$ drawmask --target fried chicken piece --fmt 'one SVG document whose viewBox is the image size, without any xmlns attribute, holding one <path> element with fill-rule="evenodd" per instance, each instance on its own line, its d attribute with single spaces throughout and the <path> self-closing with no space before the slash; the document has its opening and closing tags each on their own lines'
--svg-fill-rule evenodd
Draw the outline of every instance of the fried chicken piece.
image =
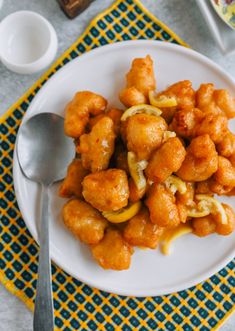
<svg viewBox="0 0 235 331">
<path fill-rule="evenodd" d="M 133 203 L 139 201 L 141 199 L 142 199 L 146 192 L 146 187 L 142 189 L 139 190 L 136 185 L 132 178 L 130 178 L 129 181 L 129 193 L 130 191 L 129 200 Z"/>
<path fill-rule="evenodd" d="M 157 150 L 153 154 L 146 169 L 145 173 L 149 180 L 160 183 L 165 181 L 172 173 L 177 171 L 181 166 L 186 156 L 186 152 L 184 147 L 179 138 L 174 137 L 169 139 Z"/>
<path fill-rule="evenodd" d="M 107 116 L 111 118 L 113 120 L 114 126 L 114 130 L 116 135 L 119 135 L 120 131 L 121 118 L 123 114 L 123 110 L 117 109 L 118 108 L 114 108 L 110 109 L 107 113 Z"/>
<path fill-rule="evenodd" d="M 94 117 L 90 118 L 89 123 L 90 131 L 96 123 L 101 119 L 104 117 L 108 117 L 112 119 L 114 124 L 114 130 L 116 135 L 119 135 L 120 129 L 120 120 L 123 113 L 123 111 L 119 109 L 115 108 L 113 108 L 108 111 L 104 113 L 98 115 Z"/>
<path fill-rule="evenodd" d="M 82 185 L 83 185 L 83 191 L 82 193 L 86 201 L 90 203 L 94 207 L 101 211 L 115 211 L 120 209 L 124 207 L 128 204 L 129 193 L 128 180 L 125 171 L 118 169 L 107 169 L 109 170 L 101 171 L 96 173 L 90 174 L 84 178 Z"/>
<path fill-rule="evenodd" d="M 215 87 L 214 89 L 214 84 L 210 83 L 206 83 L 208 84 L 201 84 L 199 88 L 196 92 L 196 107 L 197 107 L 202 110 L 203 110 L 209 106 L 214 101 L 213 98 Z"/>
<path fill-rule="evenodd" d="M 198 125 L 195 132 L 196 136 L 200 136 L 206 134 L 208 134 L 213 142 L 216 144 L 220 143 L 223 139 L 227 132 L 228 122 L 227 118 L 222 114 L 207 113 L 204 118 Z"/>
<path fill-rule="evenodd" d="M 234 168 L 235 168 L 235 153 L 233 153 L 229 158 L 229 160 Z"/>
<path fill-rule="evenodd" d="M 109 162 L 114 150 L 115 137 L 113 121 L 109 117 L 105 117 L 96 123 L 89 134 L 85 134 L 80 137 L 80 143 L 77 147 L 77 152 L 81 154 L 82 164 L 84 168 L 89 170 L 92 172 L 103 170 L 108 168 Z"/>
<path fill-rule="evenodd" d="M 219 90 L 215 90 L 214 95 L 213 95 L 216 105 L 224 112 L 228 119 L 234 118 L 235 116 L 235 98 L 232 97 L 228 91 L 229 90 L 221 89 Z"/>
<path fill-rule="evenodd" d="M 82 198 L 82 184 L 81 184 L 84 177 L 88 174 L 87 170 L 83 168 L 82 163 L 80 159 L 74 159 L 69 165 L 67 170 L 67 174 L 60 186 L 59 191 L 59 196 L 65 198 L 71 198 L 69 197 L 75 196 L 79 198 Z"/>
<path fill-rule="evenodd" d="M 64 223 L 69 230 L 78 238 L 83 242 L 89 244 L 97 244 L 103 238 L 105 229 L 108 224 L 107 220 L 95 209 L 84 201 L 78 199 L 74 199 L 69 201 L 64 205 L 63 210 L 63 217 Z"/>
<path fill-rule="evenodd" d="M 151 188 L 145 203 L 149 209 L 150 213 L 150 219 L 152 223 L 156 224 L 160 227 L 173 227 L 179 225 L 180 221 L 180 217 L 174 194 L 170 191 L 162 184 L 153 184 Z"/>
<path fill-rule="evenodd" d="M 197 126 L 202 120 L 204 116 L 200 109 L 194 108 L 190 109 L 190 108 L 186 109 L 182 109 L 176 112 L 171 123 L 169 127 L 169 129 L 176 132 L 177 136 L 184 138 L 193 138 L 195 135 Z"/>
<path fill-rule="evenodd" d="M 235 98 L 232 97 L 228 91 L 223 89 L 217 90 L 216 91 L 213 84 L 202 84 L 196 93 L 196 104 L 198 108 L 199 108 L 204 112 L 211 112 L 216 114 L 222 113 L 229 119 L 235 117 Z"/>
<path fill-rule="evenodd" d="M 210 190 L 210 179 L 208 179 L 204 181 L 197 182 L 196 185 L 195 193 L 198 194 L 206 194 L 210 195 L 214 193 Z"/>
<path fill-rule="evenodd" d="M 196 183 L 196 194 L 207 194 L 211 195 L 216 194 L 222 196 L 220 195 L 225 195 L 229 193 L 232 189 L 232 187 L 222 185 L 215 180 L 214 176 L 213 176 L 208 179 L 204 181 Z"/>
<path fill-rule="evenodd" d="M 160 237 L 163 233 L 163 229 L 156 224 L 151 223 L 150 220 L 149 213 L 148 209 L 144 207 L 140 210 L 138 214 L 133 217 L 128 223 L 124 230 L 123 234 L 125 239 L 129 244 L 134 246 L 145 247 L 153 249 L 157 247 Z"/>
<path fill-rule="evenodd" d="M 218 156 L 213 142 L 210 138 L 208 134 L 194 138 L 187 149 L 187 153 L 185 158 L 180 168 L 177 172 L 177 175 L 182 179 L 186 181 L 190 181 L 195 182 L 202 181 L 207 179 L 213 174 L 217 171 L 218 165 Z"/>
<path fill-rule="evenodd" d="M 127 73 L 126 78 L 127 83 L 126 88 L 121 91 L 119 95 L 120 100 L 126 107 L 130 107 L 134 105 L 146 103 L 148 102 L 148 92 L 156 89 L 156 83 L 154 75 L 153 61 L 149 55 L 144 58 L 137 58 L 132 61 L 132 65 L 130 71 Z"/>
<path fill-rule="evenodd" d="M 216 147 L 217 147 L 217 152 L 218 150 L 219 155 L 223 156 L 227 158 L 231 157 L 234 153 L 235 155 L 235 135 L 231 132 L 229 130 L 220 142 Z"/>
<path fill-rule="evenodd" d="M 167 130 L 167 125 L 165 121 L 161 117 L 145 114 L 138 114 L 128 118 L 127 123 L 126 131 L 127 145 L 128 150 L 134 152 L 139 160 L 148 160 L 152 152 L 156 149 L 161 146 L 164 131 Z"/>
<path fill-rule="evenodd" d="M 232 188 L 235 187 L 235 167 L 232 166 L 231 162 L 227 159 L 221 156 L 219 156 L 218 159 L 218 168 L 215 174 L 214 175 L 215 180 L 220 184 L 226 186 L 228 186 Z"/>
<path fill-rule="evenodd" d="M 92 255 L 102 268 L 107 269 L 120 270 L 124 270 L 129 269 L 131 261 L 131 256 L 133 253 L 133 249 L 124 239 L 120 231 L 116 229 L 112 228 L 108 228 L 106 232 L 102 241 L 97 244 L 91 246 Z"/>
<path fill-rule="evenodd" d="M 204 237 L 215 232 L 216 228 L 216 224 L 214 218 L 214 216 L 210 214 L 210 215 L 203 217 L 198 218 L 194 218 L 192 221 L 193 233 L 198 236 L 200 237 Z"/>
<path fill-rule="evenodd" d="M 232 191 L 233 187 L 227 186 L 228 185 L 223 185 L 217 182 L 213 176 L 210 180 L 209 178 L 209 185 L 210 191 L 214 193 L 215 194 L 220 195 L 218 196 L 226 195 Z"/>
<path fill-rule="evenodd" d="M 180 222 L 182 223 L 186 223 L 186 222 L 188 218 L 188 211 L 187 206 L 181 203 L 177 202 L 177 204 L 176 202 L 178 210 Z"/>
<path fill-rule="evenodd" d="M 227 222 L 226 224 L 222 224 L 221 222 L 221 218 L 216 216 L 215 215 L 216 227 L 215 231 L 220 235 L 224 235 L 225 236 L 231 234 L 235 229 L 235 215 L 234 211 L 232 207 L 226 204 L 222 204 L 227 216 Z"/>
<path fill-rule="evenodd" d="M 177 109 L 190 109 L 194 108 L 195 104 L 195 92 L 193 88 L 192 87 L 192 83 L 188 80 L 183 80 L 185 81 L 180 81 L 170 86 L 165 90 L 164 91 L 157 94 L 157 97 L 163 96 L 170 97 L 175 97 L 177 101 L 177 106 L 168 108 L 161 108 L 162 112 L 161 116 L 165 119 L 167 123 L 171 122 L 172 119 Z"/>
<path fill-rule="evenodd" d="M 95 115 L 102 113 L 105 109 L 107 105 L 107 101 L 101 96 L 92 92 L 86 91 L 82 91 L 76 93 L 73 99 L 67 104 L 65 111 L 65 119 L 64 126 L 65 134 L 73 138 L 79 138 L 82 133 L 83 135 L 85 128 L 89 121 L 90 114 Z"/>
</svg>

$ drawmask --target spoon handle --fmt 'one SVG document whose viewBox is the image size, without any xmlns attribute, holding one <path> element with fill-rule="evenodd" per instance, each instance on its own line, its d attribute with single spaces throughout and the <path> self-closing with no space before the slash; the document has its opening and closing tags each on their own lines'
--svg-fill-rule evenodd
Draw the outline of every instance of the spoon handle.
<svg viewBox="0 0 235 331">
<path fill-rule="evenodd" d="M 35 302 L 34 319 L 33 323 L 34 331 L 54 331 L 54 323 L 53 304 L 51 282 L 51 265 L 49 251 L 49 222 L 48 218 L 49 214 L 48 187 L 42 185 L 42 208 L 40 230 L 40 246 L 39 259 L 38 276 L 36 296 Z"/>
</svg>

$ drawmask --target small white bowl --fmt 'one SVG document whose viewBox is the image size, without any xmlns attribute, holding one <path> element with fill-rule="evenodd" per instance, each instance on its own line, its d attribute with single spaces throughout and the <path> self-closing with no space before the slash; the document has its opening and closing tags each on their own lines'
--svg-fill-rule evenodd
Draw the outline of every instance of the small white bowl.
<svg viewBox="0 0 235 331">
<path fill-rule="evenodd" d="M 0 24 L 0 58 L 2 62 L 8 69 L 21 74 L 31 74 L 40 71 L 49 65 L 53 60 L 56 54 L 58 45 L 57 36 L 53 27 L 43 16 L 31 11 L 18 11 L 4 18 Z"/>
</svg>

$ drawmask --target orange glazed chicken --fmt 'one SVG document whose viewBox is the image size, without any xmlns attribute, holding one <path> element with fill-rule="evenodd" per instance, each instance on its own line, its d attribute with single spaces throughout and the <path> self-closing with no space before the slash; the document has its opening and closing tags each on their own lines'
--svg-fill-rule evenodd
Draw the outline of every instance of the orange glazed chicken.
<svg viewBox="0 0 235 331">
<path fill-rule="evenodd" d="M 91 171 L 92 172 L 96 172 L 108 168 L 109 162 L 112 155 L 114 151 L 114 144 L 115 138 L 114 125 L 112 120 L 108 117 L 104 117 L 98 121 L 92 128 L 90 133 L 82 135 L 80 138 L 80 143 L 77 147 L 77 152 L 81 154 L 81 158 L 83 167 Z"/>
<path fill-rule="evenodd" d="M 83 242 L 90 244 L 96 244 L 102 239 L 104 235 L 104 231 L 108 224 L 107 220 L 95 209 L 84 201 L 78 199 L 69 200 L 65 205 L 63 209 L 63 218 L 65 224 L 71 232 Z"/>
<path fill-rule="evenodd" d="M 94 207 L 101 211 L 115 211 L 120 209 L 124 207 L 128 204 L 129 193 L 128 180 L 125 171 L 118 169 L 107 169 L 109 170 L 99 172 L 92 174 L 86 176 L 83 181 L 83 190 L 82 194 L 86 201 L 88 202 Z"/>
<path fill-rule="evenodd" d="M 231 235 L 235 229 L 235 214 L 233 209 L 235 192 L 235 134 L 231 129 L 229 121 L 235 116 L 235 100 L 228 90 L 218 89 L 211 83 L 202 84 L 197 87 L 188 79 L 175 82 L 163 90 L 157 90 L 153 59 L 148 55 L 143 58 L 133 59 L 130 70 L 126 75 L 126 84 L 121 91 L 116 91 L 125 108 L 121 110 L 112 106 L 107 109 L 107 100 L 102 96 L 90 91 L 77 92 L 65 109 L 65 134 L 74 139 L 76 157 L 68 167 L 66 176 L 59 189 L 59 196 L 69 199 L 65 204 L 62 211 L 64 224 L 75 237 L 88 246 L 97 264 L 104 269 L 125 270 L 131 266 L 132 253 L 140 248 L 160 249 L 163 254 L 168 255 L 170 245 L 177 237 L 190 233 L 199 237 L 214 235 L 219 241 L 219 236 Z M 220 201 L 225 194 L 231 206 Z"/>
</svg>

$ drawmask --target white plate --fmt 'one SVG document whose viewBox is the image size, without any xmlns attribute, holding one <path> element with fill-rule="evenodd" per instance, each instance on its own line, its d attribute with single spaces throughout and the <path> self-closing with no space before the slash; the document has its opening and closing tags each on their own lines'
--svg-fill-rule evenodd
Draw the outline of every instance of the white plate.
<svg viewBox="0 0 235 331">
<path fill-rule="evenodd" d="M 67 272 L 76 278 L 94 287 L 107 291 L 124 295 L 143 296 L 151 296 L 170 293 L 191 287 L 215 273 L 227 264 L 235 255 L 235 235 L 225 237 L 214 235 L 202 239 L 189 235 L 177 241 L 172 255 L 168 257 L 163 256 L 158 250 L 141 250 L 137 249 L 132 259 L 131 268 L 127 271 L 105 271 L 94 262 L 87 246 L 76 240 L 64 226 L 61 218 L 60 211 L 65 201 L 57 196 L 58 186 L 54 186 L 51 191 L 51 235 L 50 246 L 52 259 Z M 215 64 L 207 58 L 187 48 L 167 43 L 152 41 L 133 41 L 119 43 L 99 48 L 75 59 L 64 67 L 47 82 L 34 99 L 24 118 L 23 122 L 36 113 L 48 111 L 64 115 L 64 107 L 77 90 L 90 90 L 99 93 L 108 99 L 110 105 L 119 106 L 118 93 L 125 83 L 125 74 L 129 70 L 131 61 L 136 57 L 142 57 L 149 53 L 154 60 L 158 89 L 163 89 L 168 85 L 179 80 L 190 79 L 196 89 L 201 82 L 214 82 L 218 88 L 226 88 L 235 93 L 235 85 L 231 78 Z M 23 177 L 15 153 L 14 158 L 14 182 L 18 203 L 24 219 L 34 238 L 38 241 L 39 200 L 40 192 L 38 185 Z M 234 199 L 230 199 L 230 204 L 234 204 Z"/>
</svg>

